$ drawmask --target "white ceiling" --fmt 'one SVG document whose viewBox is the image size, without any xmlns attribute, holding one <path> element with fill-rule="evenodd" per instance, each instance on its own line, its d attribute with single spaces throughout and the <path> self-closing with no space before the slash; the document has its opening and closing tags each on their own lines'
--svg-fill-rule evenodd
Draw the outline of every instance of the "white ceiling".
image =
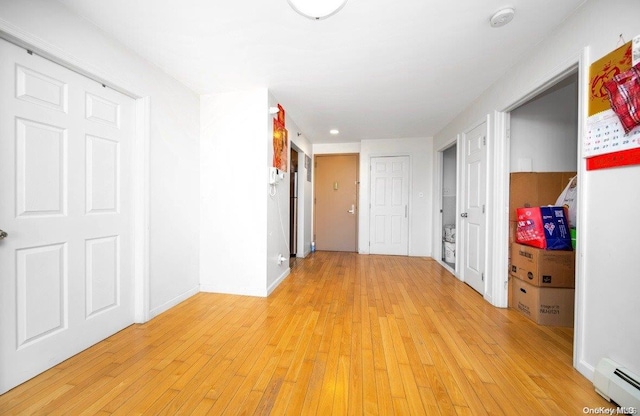
<svg viewBox="0 0 640 416">
<path fill-rule="evenodd" d="M 433 136 L 564 20 L 586 0 L 395 0 L 350 0 L 339 13 L 325 20 L 315 21 L 302 17 L 292 10 L 286 0 L 242 0 L 230 1 L 208 0 L 58 0 L 199 94 L 267 87 L 283 106 L 307 138 L 314 143 L 348 142 L 370 139 Z M 489 17 L 504 6 L 516 7 L 516 17 L 503 28 L 490 28 Z M 332 127 L 341 130 L 338 136 L 328 135 Z"/>
</svg>

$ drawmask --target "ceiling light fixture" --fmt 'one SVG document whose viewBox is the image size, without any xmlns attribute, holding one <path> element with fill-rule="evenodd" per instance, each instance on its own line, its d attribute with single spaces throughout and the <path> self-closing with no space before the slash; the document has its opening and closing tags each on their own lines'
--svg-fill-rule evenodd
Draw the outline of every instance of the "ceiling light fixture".
<svg viewBox="0 0 640 416">
<path fill-rule="evenodd" d="M 348 0 L 287 0 L 291 7 L 297 12 L 303 16 L 313 20 L 321 20 L 329 17 L 341 10 Z"/>
<path fill-rule="evenodd" d="M 503 8 L 492 15 L 490 19 L 490 23 L 492 27 L 501 27 L 509 23 L 514 18 L 515 12 L 515 8 Z"/>
<path fill-rule="evenodd" d="M 339 134 L 339 130 L 335 129 L 332 129 L 328 132 L 332 135 L 336 135 Z"/>
</svg>

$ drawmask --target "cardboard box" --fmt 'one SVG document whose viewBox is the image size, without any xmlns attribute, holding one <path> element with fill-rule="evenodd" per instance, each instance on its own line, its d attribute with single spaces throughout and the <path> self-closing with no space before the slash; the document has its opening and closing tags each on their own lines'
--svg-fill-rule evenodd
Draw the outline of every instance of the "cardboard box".
<svg viewBox="0 0 640 416">
<path fill-rule="evenodd" d="M 575 289 L 567 288 L 544 288 L 536 287 L 518 279 L 512 279 L 512 287 L 511 296 L 513 304 L 513 308 L 517 310 L 524 316 L 541 325 L 550 326 L 554 326 L 573 327 L 574 319 L 574 309 Z"/>
<path fill-rule="evenodd" d="M 516 280 L 516 278 L 510 275 L 508 275 L 508 307 L 510 308 L 514 308 L 512 291 L 513 293 L 513 280 Z"/>
<path fill-rule="evenodd" d="M 509 221 L 516 221 L 516 208 L 541 206 L 554 204 L 569 182 L 570 179 L 577 174 L 574 172 L 515 172 L 510 174 L 510 188 Z"/>
<path fill-rule="evenodd" d="M 549 250 L 572 250 L 570 231 L 566 214 L 566 208 L 562 207 L 548 206 L 550 207 L 540 207 L 520 208 L 516 209 L 517 217 L 516 242 L 520 244 L 524 244 Z"/>
<path fill-rule="evenodd" d="M 519 279 L 537 287 L 548 287 L 571 288 L 575 288 L 575 252 L 571 251 L 549 251 L 515 243 L 511 245 L 511 259 L 510 274 Z"/>
<path fill-rule="evenodd" d="M 511 244 L 515 242 L 516 240 L 516 235 L 517 221 L 509 221 L 509 244 Z"/>
</svg>

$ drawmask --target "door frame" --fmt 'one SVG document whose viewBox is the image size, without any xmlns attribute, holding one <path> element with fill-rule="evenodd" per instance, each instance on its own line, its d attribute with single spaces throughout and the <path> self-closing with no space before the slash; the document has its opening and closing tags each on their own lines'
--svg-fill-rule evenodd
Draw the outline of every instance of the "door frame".
<svg viewBox="0 0 640 416">
<path fill-rule="evenodd" d="M 460 176 L 461 172 L 460 161 L 461 157 L 460 150 L 460 145 L 461 135 L 457 134 L 437 149 L 435 149 L 436 154 L 434 170 L 437 172 L 435 176 L 436 180 L 436 185 L 433 193 L 435 200 L 438 204 L 438 208 L 433 212 L 433 229 L 441 231 L 434 233 L 433 243 L 435 260 L 442 266 L 453 274 L 461 281 L 458 271 L 459 269 L 459 256 L 456 255 L 455 268 L 452 270 L 450 266 L 442 260 L 442 229 L 443 225 L 442 220 L 442 211 L 443 187 L 444 179 L 443 175 L 444 159 L 444 152 L 455 145 L 456 147 L 456 188 L 455 192 L 456 196 L 456 218 L 455 223 L 457 232 L 459 225 L 460 197 Z M 456 253 L 457 249 L 458 240 L 456 237 Z"/>
<path fill-rule="evenodd" d="M 493 184 L 491 172 L 489 168 L 492 164 L 492 155 L 493 149 L 491 137 L 492 126 L 490 114 L 472 124 L 459 135 L 458 156 L 459 154 L 458 167 L 459 176 L 458 179 L 458 194 L 456 227 L 461 229 L 456 229 L 456 264 L 458 267 L 458 277 L 462 282 L 466 281 L 464 271 L 463 259 L 466 254 L 465 249 L 466 234 L 464 228 L 460 226 L 461 222 L 459 215 L 466 203 L 466 199 L 465 195 L 466 189 L 465 185 L 466 181 L 466 147 L 465 138 L 470 132 L 484 123 L 486 123 L 485 167 L 485 208 L 484 223 L 485 231 L 484 240 L 485 248 L 483 256 L 484 268 L 484 290 L 481 294 L 485 300 L 493 304 L 493 298 L 492 291 L 487 289 L 492 287 L 492 273 L 490 273 L 490 260 L 489 255 L 492 242 L 491 234 L 489 231 L 491 228 L 490 213 L 492 209 L 491 199 L 492 195 L 491 191 Z"/>
<path fill-rule="evenodd" d="M 133 180 L 133 224 L 132 235 L 133 239 L 134 281 L 134 323 L 144 323 L 150 319 L 149 298 L 149 155 L 150 121 L 150 97 L 140 93 L 138 85 L 132 85 L 119 78 L 112 73 L 92 65 L 65 51 L 35 36 L 29 34 L 0 19 L 0 38 L 23 48 L 79 74 L 101 83 L 135 100 L 135 133 L 133 139 L 133 164 L 132 168 Z"/>
<path fill-rule="evenodd" d="M 510 112 L 528 101 L 577 70 L 578 78 L 578 143 L 577 150 L 578 166 L 577 173 L 579 182 L 584 184 L 588 180 L 585 163 L 581 163 L 582 157 L 582 139 L 585 129 L 588 96 L 586 92 L 589 81 L 589 48 L 584 48 L 547 73 L 547 75 L 533 83 L 528 93 L 522 95 L 500 110 L 494 112 L 495 124 L 494 135 L 495 147 L 495 160 L 493 174 L 495 183 L 492 201 L 496 209 L 492 209 L 493 222 L 492 233 L 493 237 L 491 266 L 494 279 L 492 287 L 494 306 L 507 307 L 508 293 L 509 189 L 510 165 Z M 585 259 L 581 251 L 588 236 L 583 232 L 578 235 L 576 250 L 576 268 L 573 351 L 573 366 L 584 375 L 592 373 L 590 366 L 580 360 L 584 355 L 585 292 L 584 281 Z M 585 186 L 579 186 L 577 198 L 577 227 L 584 230 L 585 215 L 584 192 Z"/>
</svg>

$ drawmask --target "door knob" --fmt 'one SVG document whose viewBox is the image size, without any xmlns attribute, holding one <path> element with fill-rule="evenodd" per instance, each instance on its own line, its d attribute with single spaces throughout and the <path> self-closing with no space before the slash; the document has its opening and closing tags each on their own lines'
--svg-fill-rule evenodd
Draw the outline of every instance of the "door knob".
<svg viewBox="0 0 640 416">
<path fill-rule="evenodd" d="M 8 237 L 8 235 L 5 231 L 1 230 L 0 231 L 0 240 L 4 239 L 4 238 Z"/>
<path fill-rule="evenodd" d="M 467 218 L 468 216 L 469 215 L 465 212 L 463 213 L 462 213 L 459 215 L 463 218 Z"/>
<path fill-rule="evenodd" d="M 353 203 L 351 206 L 351 209 L 347 211 L 349 212 L 347 213 L 354 214 L 355 212 L 355 207 Z"/>
</svg>

